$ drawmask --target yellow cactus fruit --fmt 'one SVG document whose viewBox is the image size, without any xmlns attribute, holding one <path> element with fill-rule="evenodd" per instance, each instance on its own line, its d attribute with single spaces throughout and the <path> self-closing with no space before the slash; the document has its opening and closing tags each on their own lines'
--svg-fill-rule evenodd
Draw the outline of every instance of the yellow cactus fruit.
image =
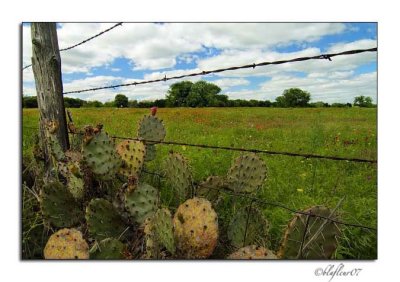
<svg viewBox="0 0 400 282">
<path fill-rule="evenodd" d="M 174 235 L 179 255 L 185 258 L 192 259 L 209 257 L 213 252 L 217 244 L 218 238 L 218 218 L 216 212 L 212 209 L 211 204 L 208 200 L 196 197 L 186 201 L 178 207 L 173 219 Z"/>
<path fill-rule="evenodd" d="M 86 241 L 82 237 L 82 233 L 75 229 L 70 229 L 64 228 L 51 235 L 45 247 L 44 251 L 44 255 L 45 259 L 89 259 L 89 247 Z"/>
</svg>

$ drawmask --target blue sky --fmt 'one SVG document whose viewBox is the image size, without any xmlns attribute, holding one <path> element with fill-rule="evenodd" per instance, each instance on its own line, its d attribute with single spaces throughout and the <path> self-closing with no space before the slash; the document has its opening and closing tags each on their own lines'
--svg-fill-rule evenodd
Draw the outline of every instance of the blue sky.
<svg viewBox="0 0 400 282">
<path fill-rule="evenodd" d="M 125 23 L 110 32 L 74 49 L 61 53 L 64 91 L 68 91 L 158 78 L 180 74 L 266 61 L 316 55 L 325 52 L 339 52 L 352 49 L 377 47 L 377 25 L 373 23 L 182 23 L 155 24 L 151 23 Z M 377 94 L 377 64 L 376 53 L 365 53 L 351 56 L 335 57 L 332 62 L 324 60 L 301 62 L 275 66 L 258 67 L 254 69 L 226 72 L 189 79 L 195 81 L 202 79 L 215 83 L 221 87 L 223 93 L 234 99 L 246 99 L 273 100 L 287 88 L 299 87 L 310 92 L 313 101 L 338 102 L 352 102 L 355 96 L 363 95 L 372 97 L 376 102 Z M 123 93 L 131 99 L 152 100 L 164 97 L 170 85 L 176 81 L 165 82 L 76 94 L 69 96 L 89 100 L 111 101 L 117 93 Z M 64 23 L 58 25 L 59 48 L 68 47 L 114 25 L 113 23 Z M 23 24 L 23 65 L 29 65 L 31 56 L 30 29 L 29 24 Z M 23 71 L 23 95 L 36 95 L 32 68 Z"/>
</svg>

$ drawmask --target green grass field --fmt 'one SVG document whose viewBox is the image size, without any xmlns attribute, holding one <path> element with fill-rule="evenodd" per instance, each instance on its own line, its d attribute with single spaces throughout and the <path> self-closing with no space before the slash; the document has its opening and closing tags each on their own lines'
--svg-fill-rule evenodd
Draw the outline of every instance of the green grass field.
<svg viewBox="0 0 400 282">
<path fill-rule="evenodd" d="M 159 109 L 157 116 L 163 119 L 167 130 L 166 140 L 211 145 L 262 149 L 280 151 L 373 159 L 377 159 L 377 109 L 354 108 L 346 109 L 335 108 L 293 109 L 261 108 L 206 108 L 198 109 L 176 108 L 174 109 Z M 268 178 L 258 195 L 269 201 L 282 203 L 287 206 L 297 209 L 304 209 L 313 205 L 322 204 L 334 208 L 341 198 L 346 197 L 339 209 L 341 218 L 344 221 L 377 227 L 377 165 L 373 164 L 342 161 L 324 160 L 261 154 L 268 167 Z M 147 170 L 158 171 L 162 170 L 162 162 L 169 150 L 181 152 L 188 158 L 193 169 L 195 181 L 199 181 L 211 175 L 222 175 L 226 173 L 232 162 L 239 152 L 168 145 L 157 145 L 157 158 L 148 165 Z M 76 126 L 103 123 L 105 131 L 112 135 L 135 137 L 138 121 L 143 115 L 148 113 L 149 109 L 130 109 L 95 108 L 91 109 L 71 109 Z M 343 227 L 340 246 L 335 254 L 335 258 L 372 259 L 377 258 L 377 237 L 375 232 L 352 227 Z M 277 249 L 285 227 L 292 217 L 289 212 L 278 208 L 266 206 L 263 211 L 270 223 L 270 239 L 268 244 L 273 250 Z M 28 127 L 38 127 L 38 110 L 23 109 L 22 151 L 24 156 L 30 156 L 35 130 Z"/>
</svg>

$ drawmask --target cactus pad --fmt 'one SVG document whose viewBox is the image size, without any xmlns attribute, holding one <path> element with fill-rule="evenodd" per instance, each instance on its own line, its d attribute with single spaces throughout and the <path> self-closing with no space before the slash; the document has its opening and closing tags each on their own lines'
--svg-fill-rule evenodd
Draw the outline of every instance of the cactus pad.
<svg viewBox="0 0 400 282">
<path fill-rule="evenodd" d="M 120 167 L 122 162 L 119 156 L 116 152 L 112 141 L 105 132 L 100 132 L 93 135 L 87 142 L 84 147 L 83 152 L 83 159 L 92 171 L 99 179 L 104 180 L 108 180 L 113 178 Z"/>
<path fill-rule="evenodd" d="M 126 208 L 134 219 L 137 224 L 143 224 L 146 219 L 150 217 L 156 212 L 158 204 L 158 190 L 153 187 L 149 185 L 144 183 L 140 183 L 134 190 L 128 189 L 125 194 L 125 206 Z"/>
<path fill-rule="evenodd" d="M 122 159 L 122 164 L 119 170 L 119 173 L 127 177 L 134 175 L 138 175 L 141 170 L 143 165 L 146 152 L 144 143 L 140 141 L 125 140 L 117 145 L 116 149 L 118 153 Z"/>
<path fill-rule="evenodd" d="M 190 168 L 188 162 L 185 157 L 179 153 L 175 152 L 174 153 L 170 153 L 165 163 L 165 175 L 172 188 L 174 192 L 175 198 L 178 199 L 178 203 L 180 204 L 186 200 L 190 194 L 192 182 L 192 176 Z"/>
<path fill-rule="evenodd" d="M 93 248 L 90 251 L 90 259 L 101 260 L 106 259 L 110 259 L 110 260 L 114 259 L 116 260 L 120 259 L 124 259 L 124 255 L 126 248 L 126 246 L 120 241 L 114 238 L 107 238 L 95 244 Z"/>
<path fill-rule="evenodd" d="M 240 210 L 232 219 L 229 225 L 228 230 L 228 238 L 232 246 L 239 248 L 251 244 L 257 243 L 258 245 L 266 239 L 268 231 L 268 224 L 267 220 L 263 217 L 262 213 L 257 209 L 248 207 L 248 208 Z M 247 230 L 245 229 L 247 224 Z"/>
<path fill-rule="evenodd" d="M 50 151 L 51 155 L 58 161 L 61 161 L 65 159 L 65 155 L 63 150 L 60 144 L 56 134 L 59 127 L 58 122 L 56 121 L 47 121 L 49 122 L 45 122 L 45 133 L 47 141 Z"/>
<path fill-rule="evenodd" d="M 182 257 L 191 259 L 198 258 L 206 258 L 210 256 L 216 247 L 218 239 L 218 219 L 217 215 L 211 206 L 211 203 L 205 199 L 201 198 L 194 198 L 188 200 L 179 206 L 174 216 L 173 222 L 174 226 L 174 235 L 179 253 Z"/>
<path fill-rule="evenodd" d="M 266 166 L 263 160 L 259 158 L 255 153 L 249 153 L 251 154 L 246 154 L 239 157 L 235 160 L 227 175 L 227 184 L 229 188 L 236 192 L 242 192 L 249 193 L 253 192 L 262 185 L 266 177 Z"/>
<path fill-rule="evenodd" d="M 78 223 L 83 217 L 83 212 L 80 207 L 80 206 L 66 187 L 59 182 L 50 182 L 43 186 L 41 193 L 41 207 L 43 215 L 50 223 L 56 227 L 70 227 Z"/>
<path fill-rule="evenodd" d="M 164 140 L 166 133 L 165 128 L 162 121 L 156 117 L 151 115 L 147 115 L 143 117 L 143 118 L 140 122 L 138 128 L 138 134 L 137 132 L 138 137 L 142 138 L 145 140 L 155 141 L 156 142 Z M 150 142 L 146 141 L 146 144 L 151 144 L 155 142 Z"/>
<path fill-rule="evenodd" d="M 173 231 L 173 226 L 171 214 L 168 209 L 164 208 L 158 210 L 155 214 L 151 220 L 151 223 L 153 227 L 154 236 L 155 240 L 163 245 L 171 254 L 175 254 L 175 247 Z"/>
<path fill-rule="evenodd" d="M 90 236 L 91 236 L 97 240 L 102 240 L 110 237 L 119 238 L 123 234 L 127 227 L 122 218 L 115 209 L 111 203 L 104 199 L 96 198 L 98 199 L 92 199 L 86 209 L 86 219 Z"/>
<path fill-rule="evenodd" d="M 255 245 L 251 245 L 242 248 L 228 256 L 228 259 L 242 260 L 261 259 L 277 259 L 277 256 L 271 251 L 263 247 L 256 247 Z"/>
<path fill-rule="evenodd" d="M 89 247 L 86 241 L 82 237 L 82 233 L 75 229 L 70 229 L 64 228 L 51 235 L 44 249 L 44 259 L 89 259 Z"/>
<path fill-rule="evenodd" d="M 68 177 L 67 180 L 67 187 L 68 189 L 75 199 L 79 200 L 83 198 L 84 194 L 84 183 L 83 179 L 71 173 Z"/>
<path fill-rule="evenodd" d="M 340 234 L 340 230 L 334 222 L 322 218 L 310 216 L 307 224 L 307 219 L 308 215 L 298 214 L 292 219 L 287 228 L 280 248 L 278 253 L 278 257 L 286 259 L 330 259 L 338 245 L 337 238 Z M 304 211 L 304 212 L 322 216 L 329 217 L 333 219 L 338 219 L 335 214 L 331 216 L 331 210 L 323 206 L 314 206 Z M 301 253 L 300 251 L 302 244 L 303 238 L 304 237 L 303 250 Z M 305 236 L 303 236 L 306 228 L 307 227 L 307 232 Z"/>
</svg>

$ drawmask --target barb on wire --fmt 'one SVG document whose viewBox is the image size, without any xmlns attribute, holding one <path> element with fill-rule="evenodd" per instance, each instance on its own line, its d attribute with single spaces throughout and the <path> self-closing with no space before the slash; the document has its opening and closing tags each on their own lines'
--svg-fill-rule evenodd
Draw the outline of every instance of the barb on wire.
<svg viewBox="0 0 400 282">
<path fill-rule="evenodd" d="M 63 48 L 59 50 L 60 52 L 69 50 L 79 46 L 87 42 L 108 32 L 117 27 L 122 25 L 122 22 L 119 22 L 113 26 L 95 35 L 80 42 L 71 46 L 64 48 Z M 21 69 L 24 70 L 32 66 L 32 64 L 25 66 Z"/>
<path fill-rule="evenodd" d="M 324 54 L 308 57 L 302 57 L 291 59 L 283 60 L 268 62 L 254 63 L 245 65 L 226 68 L 217 69 L 208 71 L 204 71 L 182 75 L 177 76 L 167 77 L 166 75 L 162 78 L 153 80 L 141 81 L 123 84 L 120 84 L 108 86 L 91 88 L 64 92 L 63 94 L 69 94 L 87 92 L 92 91 L 96 91 L 104 89 L 112 89 L 120 87 L 134 86 L 142 84 L 148 84 L 170 80 L 183 79 L 181 78 L 199 76 L 233 70 L 254 68 L 259 66 L 276 65 L 294 62 L 298 62 L 302 61 L 326 59 L 332 62 L 332 58 L 336 56 L 350 55 L 362 53 L 367 52 L 376 52 L 378 48 L 371 48 L 369 49 L 359 49 L 346 51 L 338 53 L 334 53 Z"/>
</svg>

